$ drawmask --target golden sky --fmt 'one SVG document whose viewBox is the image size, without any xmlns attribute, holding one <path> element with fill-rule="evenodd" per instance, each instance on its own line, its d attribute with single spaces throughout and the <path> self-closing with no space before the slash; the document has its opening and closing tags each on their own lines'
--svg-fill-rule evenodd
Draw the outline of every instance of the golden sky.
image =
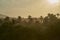
<svg viewBox="0 0 60 40">
<path fill-rule="evenodd" d="M 28 15 L 32 15 L 34 17 L 38 17 L 42 15 L 43 16 L 47 15 L 48 13 L 52 13 L 57 14 L 55 13 L 60 13 L 60 0 L 58 0 L 58 2 L 57 4 L 55 0 L 55 4 L 54 1 L 49 2 L 51 1 L 49 0 L 0 0 L 0 14 L 3 14 L 14 17 L 18 16 L 27 17 Z"/>
</svg>

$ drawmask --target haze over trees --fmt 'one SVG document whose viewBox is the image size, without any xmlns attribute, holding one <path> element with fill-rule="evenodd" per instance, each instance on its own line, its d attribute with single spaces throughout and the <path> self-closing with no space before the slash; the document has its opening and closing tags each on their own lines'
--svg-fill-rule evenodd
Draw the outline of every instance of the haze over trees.
<svg viewBox="0 0 60 40">
<path fill-rule="evenodd" d="M 19 18 L 12 18 L 8 17 L 8 16 L 4 18 L 0 18 L 0 40 L 60 40 L 60 17 L 59 19 L 60 14 L 58 12 L 56 15 L 48 13 L 48 15 L 44 17 L 42 16 L 41 16 L 38 18 L 34 18 L 30 15 L 29 14 L 28 18 L 23 18 L 20 16 L 17 17 Z"/>
</svg>

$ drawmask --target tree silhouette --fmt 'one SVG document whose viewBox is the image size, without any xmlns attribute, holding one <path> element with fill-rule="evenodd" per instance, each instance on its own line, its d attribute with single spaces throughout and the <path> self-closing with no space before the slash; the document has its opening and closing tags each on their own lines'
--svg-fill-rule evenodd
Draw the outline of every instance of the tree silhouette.
<svg viewBox="0 0 60 40">
<path fill-rule="evenodd" d="M 30 15 L 29 14 L 28 19 L 31 19 L 33 17 Z"/>
<path fill-rule="evenodd" d="M 28 23 L 32 23 L 33 21 L 32 16 L 29 15 L 28 18 Z"/>
<path fill-rule="evenodd" d="M 18 16 L 17 21 L 19 24 L 22 20 L 21 16 Z"/>
<path fill-rule="evenodd" d="M 15 24 L 16 22 L 16 21 L 13 17 L 12 19 L 12 24 Z"/>
<path fill-rule="evenodd" d="M 39 20 L 40 18 L 40 23 L 43 23 L 43 16 L 40 16 Z"/>
<path fill-rule="evenodd" d="M 7 21 L 9 21 L 10 17 L 7 16 L 4 20 Z"/>
<path fill-rule="evenodd" d="M 59 13 L 55 14 L 57 15 L 58 18 L 60 15 Z"/>
<path fill-rule="evenodd" d="M 60 40 L 60 17 L 58 20 L 58 17 L 56 17 L 59 16 L 59 14 L 56 15 L 58 16 L 54 15 L 54 14 L 47 13 L 49 14 L 43 18 L 43 16 L 40 16 L 40 18 L 32 18 L 31 14 L 30 16 L 29 14 L 28 18 L 23 18 L 20 16 L 17 17 L 19 18 L 14 18 L 6 17 L 2 19 L 0 19 L 0 40 Z M 34 23 L 33 24 L 33 22 L 34 22 Z M 41 23 L 43 24 L 40 24 Z"/>
</svg>

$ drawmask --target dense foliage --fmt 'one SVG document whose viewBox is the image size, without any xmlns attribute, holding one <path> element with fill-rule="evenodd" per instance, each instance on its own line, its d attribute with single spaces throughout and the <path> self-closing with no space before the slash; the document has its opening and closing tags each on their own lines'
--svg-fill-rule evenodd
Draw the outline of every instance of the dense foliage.
<svg viewBox="0 0 60 40">
<path fill-rule="evenodd" d="M 43 18 L 42 16 L 39 18 L 33 18 L 30 16 L 29 15 L 26 21 L 25 19 L 23 20 L 19 15 L 18 18 L 14 19 L 16 18 L 5 17 L 7 18 L 0 19 L 0 40 L 60 40 L 60 19 L 59 17 L 58 19 L 59 15 L 58 13 L 57 16 L 53 14 L 48 14 L 47 16 Z"/>
</svg>

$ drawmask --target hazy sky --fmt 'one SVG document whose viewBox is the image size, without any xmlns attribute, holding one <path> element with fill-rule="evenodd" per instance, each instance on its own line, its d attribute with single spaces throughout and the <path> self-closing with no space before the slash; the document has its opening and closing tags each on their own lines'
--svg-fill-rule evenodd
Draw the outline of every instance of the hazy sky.
<svg viewBox="0 0 60 40">
<path fill-rule="evenodd" d="M 21 15 L 19 16 L 26 17 L 29 15 L 32 15 L 34 17 L 38 17 L 42 15 L 43 16 L 47 15 L 47 13 L 51 12 L 52 13 L 56 13 L 54 14 L 59 13 L 60 13 L 60 2 L 58 3 L 52 4 L 47 1 L 49 0 L 0 0 L 0 14 L 4 14 L 9 16 L 13 16 L 11 17 L 16 16 L 14 17 Z M 59 1 L 60 1 L 60 0 L 59 0 Z"/>
</svg>

